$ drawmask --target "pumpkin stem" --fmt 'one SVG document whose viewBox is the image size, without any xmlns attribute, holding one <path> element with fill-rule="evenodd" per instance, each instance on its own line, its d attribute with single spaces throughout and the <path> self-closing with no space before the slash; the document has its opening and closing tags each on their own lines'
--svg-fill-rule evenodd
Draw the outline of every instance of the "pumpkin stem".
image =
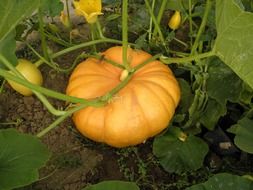
<svg viewBox="0 0 253 190">
<path fill-rule="evenodd" d="M 177 127 L 173 127 L 169 129 L 170 132 L 181 141 L 184 142 L 186 141 L 187 137 L 188 137 L 186 133 L 181 130 L 181 129 Z"/>
<path fill-rule="evenodd" d="M 126 79 L 129 73 L 128 70 L 126 70 L 126 69 L 122 71 L 120 77 L 120 81 L 122 81 Z"/>
</svg>

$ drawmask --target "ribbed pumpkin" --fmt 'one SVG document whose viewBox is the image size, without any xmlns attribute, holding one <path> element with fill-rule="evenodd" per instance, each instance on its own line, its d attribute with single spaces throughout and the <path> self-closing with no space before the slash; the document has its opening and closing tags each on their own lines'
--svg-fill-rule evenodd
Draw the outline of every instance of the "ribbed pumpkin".
<svg viewBox="0 0 253 190">
<path fill-rule="evenodd" d="M 152 61 L 134 73 L 132 78 L 125 87 L 121 89 L 107 105 L 103 107 L 88 107 L 73 114 L 73 120 L 78 130 L 85 136 L 97 142 L 102 142 L 115 147 L 124 147 L 141 143 L 150 137 L 154 136 L 167 127 L 172 117 L 179 102 L 180 96 L 180 90 L 177 82 L 171 70 L 159 61 Z M 115 87 L 121 82 L 120 80 L 123 70 L 110 64 L 106 61 L 93 58 L 89 58 L 77 66 L 70 77 L 66 92 L 68 95 L 86 99 L 93 99 L 104 95 Z M 142 63 L 151 57 L 151 55 L 141 50 L 135 50 L 128 48 L 128 60 L 132 68 Z M 107 59 L 122 64 L 122 47 L 114 46 L 101 54 Z"/>
</svg>

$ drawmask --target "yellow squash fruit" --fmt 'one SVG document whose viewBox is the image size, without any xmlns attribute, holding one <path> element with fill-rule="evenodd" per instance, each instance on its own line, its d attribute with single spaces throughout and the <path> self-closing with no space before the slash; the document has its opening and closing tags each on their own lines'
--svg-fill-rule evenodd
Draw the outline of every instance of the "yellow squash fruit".
<svg viewBox="0 0 253 190">
<path fill-rule="evenodd" d="M 181 16 L 179 11 L 175 11 L 175 12 L 170 19 L 168 25 L 172 30 L 174 30 L 178 29 L 181 23 Z"/>
<path fill-rule="evenodd" d="M 18 65 L 16 67 L 17 70 L 30 82 L 37 85 L 42 85 L 43 80 L 42 75 L 40 71 L 34 64 L 27 60 L 23 59 L 19 59 L 18 61 Z M 33 92 L 28 88 L 22 85 L 10 80 L 7 80 L 10 86 L 16 91 L 25 96 L 29 96 L 33 94 Z"/>
</svg>

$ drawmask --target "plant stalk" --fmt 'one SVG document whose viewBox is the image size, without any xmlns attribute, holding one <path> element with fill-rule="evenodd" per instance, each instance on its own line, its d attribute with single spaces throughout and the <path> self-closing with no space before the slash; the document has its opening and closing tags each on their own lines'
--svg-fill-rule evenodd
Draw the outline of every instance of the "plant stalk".
<svg viewBox="0 0 253 190">
<path fill-rule="evenodd" d="M 41 39 L 41 43 L 43 54 L 46 60 L 49 60 L 49 54 L 48 56 L 47 46 L 46 39 L 44 31 L 44 24 L 42 11 L 40 8 L 38 12 L 39 26 L 39 30 Z"/>
<path fill-rule="evenodd" d="M 73 108 L 65 113 L 65 114 L 56 119 L 54 122 L 40 132 L 36 135 L 39 138 L 43 137 L 46 134 L 50 131 L 58 126 L 60 126 L 58 125 L 68 117 L 72 115 L 73 113 L 82 109 L 88 106 L 83 104 L 82 104 L 78 106 L 74 108 Z"/>
<path fill-rule="evenodd" d="M 59 115 L 57 116 L 65 114 L 65 112 L 60 110 L 55 109 L 44 96 L 35 90 L 33 89 L 31 89 L 34 94 L 41 100 L 44 105 L 49 111 L 51 113 L 54 115 Z M 15 74 L 19 79 L 29 83 L 21 73 L 10 63 L 9 62 L 5 57 L 0 54 L 0 58 L 1 62 Z M 7 73 L 6 70 L 5 72 Z"/>
<path fill-rule="evenodd" d="M 191 55 L 194 55 L 195 54 L 198 47 L 199 41 L 202 34 L 204 30 L 206 25 L 209 12 L 212 6 L 212 2 L 211 0 L 207 0 L 206 3 L 206 5 L 202 21 L 200 26 L 195 40 L 191 50 Z"/>
<path fill-rule="evenodd" d="M 161 56 L 160 59 L 163 63 L 167 64 L 176 63 L 183 63 L 190 62 L 196 60 L 205 58 L 210 57 L 215 55 L 215 52 L 213 51 L 209 51 L 211 52 L 208 52 L 200 54 L 193 55 L 188 57 L 178 58 L 172 58 Z"/>
<path fill-rule="evenodd" d="M 164 46 L 165 44 L 165 40 L 160 28 L 160 27 L 156 18 L 153 12 L 148 0 L 145 0 L 145 3 L 148 9 L 150 15 L 152 19 L 155 26 L 156 29 L 157 27 L 157 31 L 161 40 Z"/>
<path fill-rule="evenodd" d="M 123 51 L 123 65 L 124 65 L 126 70 L 130 71 L 130 66 L 128 60 L 127 54 L 128 50 L 128 0 L 123 0 L 122 11 L 122 35 Z"/>
<path fill-rule="evenodd" d="M 86 42 L 70 47 L 62 50 L 58 52 L 51 55 L 52 59 L 54 59 L 55 58 L 63 55 L 76 50 L 79 49 L 90 46 L 95 45 L 93 44 L 105 43 L 122 44 L 122 41 L 114 39 L 107 38 L 103 38 L 105 39 L 102 39 Z M 41 59 L 34 63 L 38 67 L 45 62 Z"/>
<path fill-rule="evenodd" d="M 167 0 L 163 0 L 160 8 L 158 13 L 157 20 L 157 21 L 159 28 L 155 27 L 154 29 L 153 36 L 156 36 L 157 32 L 160 28 L 160 25 L 161 19 L 165 10 L 167 4 Z"/>
</svg>

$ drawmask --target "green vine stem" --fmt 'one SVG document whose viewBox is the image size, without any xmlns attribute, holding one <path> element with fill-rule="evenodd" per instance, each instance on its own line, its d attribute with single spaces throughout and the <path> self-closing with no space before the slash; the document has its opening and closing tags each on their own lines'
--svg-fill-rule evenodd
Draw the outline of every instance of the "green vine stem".
<svg viewBox="0 0 253 190">
<path fill-rule="evenodd" d="M 103 55 L 97 54 L 94 55 L 84 54 L 85 57 L 89 57 L 94 58 L 101 60 L 103 60 L 111 64 L 112 65 L 121 69 L 125 69 L 125 67 L 123 65 L 116 62 L 112 60 L 105 58 Z"/>
<path fill-rule="evenodd" d="M 152 17 L 150 17 L 149 27 L 148 34 L 148 40 L 150 41 L 152 37 L 152 32 L 153 24 Z M 152 7 L 151 8 L 152 12 L 154 12 L 154 8 L 156 0 L 152 0 Z"/>
<path fill-rule="evenodd" d="M 192 0 L 189 0 L 188 3 L 188 8 L 189 14 L 188 12 L 189 16 L 189 21 L 190 35 L 190 42 L 192 48 L 193 39 L 192 38 L 193 32 L 193 28 L 192 13 Z"/>
<path fill-rule="evenodd" d="M 46 60 L 49 60 L 49 57 L 47 49 L 46 38 L 44 32 L 44 27 L 43 14 L 41 9 L 39 9 L 38 13 L 39 27 L 39 31 L 41 39 L 41 43 L 43 54 Z"/>
<path fill-rule="evenodd" d="M 161 19 L 165 10 L 167 3 L 167 1 L 165 0 L 163 0 L 160 8 L 158 13 L 157 20 L 158 26 L 160 26 Z M 153 36 L 156 36 L 157 32 L 159 28 L 155 27 L 154 29 Z"/>
<path fill-rule="evenodd" d="M 94 44 L 105 43 L 122 44 L 122 41 L 114 39 L 106 38 L 102 39 L 100 39 L 92 41 L 82 43 L 68 48 L 62 50 L 51 55 L 52 60 L 53 59 L 68 53 L 76 50 L 82 48 L 94 45 Z M 45 62 L 41 59 L 34 63 L 38 67 Z"/>
<path fill-rule="evenodd" d="M 214 56 L 216 55 L 214 51 L 210 51 L 205 53 L 193 55 L 188 57 L 178 58 L 171 58 L 163 56 L 160 57 L 160 59 L 163 63 L 167 64 L 176 63 L 183 63 L 190 62 L 196 60 L 205 58 L 209 57 Z"/>
<path fill-rule="evenodd" d="M 26 87 L 34 90 L 43 94 L 45 94 L 50 97 L 65 101 L 72 103 L 86 103 L 90 106 L 98 106 L 97 100 L 96 99 L 89 101 L 81 98 L 71 97 L 73 96 L 68 96 L 64 94 L 48 89 L 31 83 L 14 75 L 10 73 L 6 72 L 6 70 L 0 68 L 0 76 L 18 83 L 25 86 Z"/>
<path fill-rule="evenodd" d="M 67 42 L 61 38 L 58 34 L 53 35 L 49 32 L 48 31 L 44 31 L 44 33 L 46 37 L 47 39 L 48 37 L 48 40 L 52 41 L 64 47 L 69 47 L 73 46 L 73 43 L 71 42 Z"/>
<path fill-rule="evenodd" d="M 150 58 L 146 60 L 142 63 L 138 65 L 133 68 L 133 72 L 135 72 L 150 62 L 157 60 L 160 56 L 161 58 L 161 54 L 157 54 L 155 55 Z"/>
<path fill-rule="evenodd" d="M 122 11 L 122 35 L 123 51 L 123 65 L 124 65 L 126 70 L 130 71 L 130 66 L 128 62 L 127 52 L 128 50 L 128 0 L 123 0 Z"/>
<path fill-rule="evenodd" d="M 98 19 L 97 18 L 95 25 L 96 23 L 96 26 L 99 36 L 100 39 L 102 39 L 106 38 L 103 33 L 101 26 L 101 25 Z"/>
<path fill-rule="evenodd" d="M 30 44 L 25 42 L 29 49 L 40 59 L 50 67 L 51 67 L 57 71 L 60 72 L 67 73 L 72 70 L 75 66 L 77 64 L 72 64 L 70 68 L 64 69 L 60 68 L 56 63 L 55 65 L 53 61 L 51 62 L 48 61 L 35 50 Z"/>
<path fill-rule="evenodd" d="M 64 121 L 67 117 L 71 116 L 74 112 L 78 111 L 88 106 L 84 104 L 82 104 L 78 106 L 69 110 L 63 115 L 58 118 L 51 124 L 36 135 L 39 138 L 43 137 L 46 134 L 53 129 L 54 129 L 58 126 L 59 126 L 60 123 Z"/>
<path fill-rule="evenodd" d="M 162 33 L 159 25 L 156 18 L 155 19 L 155 15 L 154 15 L 151 7 L 148 0 L 145 0 L 145 3 L 148 9 L 150 15 L 152 19 L 155 26 L 155 28 L 157 28 L 158 33 L 163 44 L 165 47 L 165 41 L 164 37 Z"/>
<path fill-rule="evenodd" d="M 57 116 L 65 114 L 65 111 L 58 110 L 54 108 L 44 96 L 35 90 L 33 89 L 31 89 L 34 93 L 41 101 L 44 105 L 49 111 L 51 113 L 54 115 L 58 115 Z M 27 82 L 28 82 L 20 72 L 16 70 L 14 66 L 10 63 L 8 61 L 5 57 L 0 54 L 0 58 L 1 62 L 15 74 L 18 78 L 23 80 Z"/>
<path fill-rule="evenodd" d="M 199 43 L 200 38 L 204 30 L 206 25 L 209 12 L 212 6 L 212 2 L 211 0 L 207 0 L 206 3 L 206 5 L 202 21 L 200 26 L 195 40 L 191 50 L 191 55 L 195 54 L 196 51 Z"/>
<path fill-rule="evenodd" d="M 97 39 L 97 33 L 96 28 L 94 23 L 90 24 L 89 24 L 91 35 L 92 42 L 93 41 Z M 91 47 L 93 47 L 93 51 L 96 52 L 97 52 L 96 44 L 95 44 Z"/>
<path fill-rule="evenodd" d="M 69 26 L 68 30 L 71 31 L 72 29 L 72 24 L 70 16 L 69 4 L 69 0 L 65 0 L 67 15 L 67 17 L 69 22 Z M 71 39 L 71 38 L 70 37 L 70 39 Z"/>
</svg>

